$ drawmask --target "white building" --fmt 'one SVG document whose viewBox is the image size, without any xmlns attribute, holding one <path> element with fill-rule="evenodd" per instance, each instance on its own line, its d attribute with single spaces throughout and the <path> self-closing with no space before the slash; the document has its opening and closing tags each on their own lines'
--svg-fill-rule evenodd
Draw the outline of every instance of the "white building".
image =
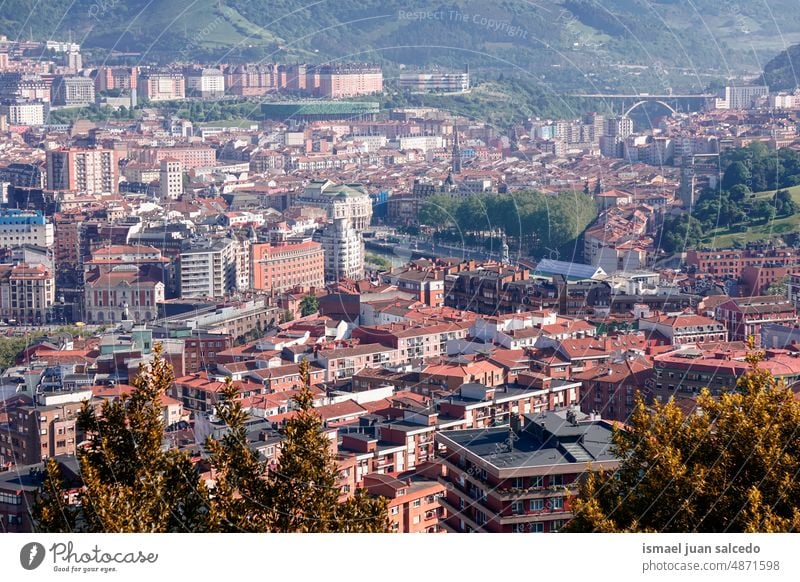
<svg viewBox="0 0 800 582">
<path fill-rule="evenodd" d="M 464 72 L 426 73 L 401 73 L 398 80 L 400 88 L 412 92 L 430 92 L 434 91 L 449 92 L 465 92 L 469 90 L 470 81 L 469 76 L 469 72 L 465 70 Z"/>
<path fill-rule="evenodd" d="M 52 223 L 48 222 L 41 211 L 25 211 L 14 209 L 8 209 L 0 213 L 0 248 L 11 248 L 26 245 L 32 245 L 47 248 L 52 248 L 54 244 L 54 228 Z"/>
<path fill-rule="evenodd" d="M 183 165 L 179 160 L 172 158 L 166 158 L 160 161 L 160 168 L 159 179 L 161 200 L 177 200 L 183 193 Z"/>
<path fill-rule="evenodd" d="M 324 209 L 331 220 L 342 218 L 346 219 L 358 232 L 369 226 L 372 216 L 372 200 L 364 187 L 360 184 L 336 184 L 329 180 L 312 180 L 295 200 L 295 204 L 305 206 L 312 206 Z"/>
<path fill-rule="evenodd" d="M 8 124 L 13 125 L 39 126 L 44 124 L 45 118 L 45 105 L 40 102 L 32 102 L 28 103 L 16 103 L 0 105 L 0 114 L 5 116 Z"/>
<path fill-rule="evenodd" d="M 357 280 L 362 279 L 364 271 L 364 242 L 362 236 L 348 222 L 347 218 L 337 218 L 323 230 L 321 240 L 324 252 L 325 266 L 325 281 L 335 282 L 345 277 Z"/>
<path fill-rule="evenodd" d="M 224 95 L 225 89 L 225 79 L 223 73 L 218 69 L 207 68 L 192 70 L 186 74 L 186 88 L 187 94 L 191 96 L 210 97 L 220 97 Z"/>
<path fill-rule="evenodd" d="M 180 288 L 182 297 L 223 297 L 236 289 L 237 285 L 236 267 L 238 242 L 227 238 L 214 240 L 201 240 L 188 245 L 180 254 Z"/>
</svg>

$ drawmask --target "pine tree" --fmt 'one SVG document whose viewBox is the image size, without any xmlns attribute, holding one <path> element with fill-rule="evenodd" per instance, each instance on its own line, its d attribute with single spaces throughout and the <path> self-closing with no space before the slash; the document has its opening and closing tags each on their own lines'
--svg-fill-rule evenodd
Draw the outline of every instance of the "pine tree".
<svg viewBox="0 0 800 582">
<path fill-rule="evenodd" d="M 76 518 L 77 512 L 76 508 L 70 506 L 65 498 L 66 485 L 57 461 L 50 457 L 45 464 L 45 472 L 41 490 L 38 495 L 33 510 L 33 519 L 37 529 L 42 532 L 59 533 L 70 533 L 76 530 Z"/>
<path fill-rule="evenodd" d="M 796 434 L 800 423 L 800 404 L 786 385 L 758 366 L 761 354 L 748 355 L 750 370 L 738 380 L 736 389 L 715 399 L 707 389 L 697 399 L 698 413 L 685 416 L 675 402 L 654 404 L 651 411 L 639 400 L 626 430 L 614 434 L 615 450 L 623 462 L 616 472 L 590 475 L 583 484 L 573 507 L 575 517 L 567 527 L 570 531 L 735 532 L 783 532 L 800 530 L 800 442 Z"/>
<path fill-rule="evenodd" d="M 300 365 L 301 388 L 295 399 L 298 409 L 286 424 L 278 467 L 270 473 L 269 486 L 272 505 L 276 515 L 273 529 L 280 532 L 367 532 L 386 531 L 388 527 L 387 503 L 383 498 L 373 499 L 359 492 L 344 503 L 338 502 L 342 492 L 336 485 L 339 473 L 330 440 L 324 432 L 321 417 L 314 411 L 308 360 L 304 360 Z"/>
<path fill-rule="evenodd" d="M 99 414 L 87 402 L 78 418 L 78 429 L 86 432 L 89 442 L 88 448 L 79 452 L 80 473 L 84 485 L 80 497 L 80 508 L 75 520 L 79 530 L 93 532 L 178 532 L 207 531 L 212 506 L 205 487 L 187 454 L 173 450 L 163 451 L 164 426 L 162 418 L 161 397 L 172 382 L 172 368 L 162 356 L 162 347 L 158 343 L 154 349 L 154 358 L 149 368 L 141 364 L 132 395 L 103 403 Z M 42 517 L 40 528 L 60 527 L 60 521 L 54 520 L 53 493 L 48 492 L 40 511 Z M 55 469 L 48 468 L 49 479 L 55 484 L 60 477 Z"/>
<path fill-rule="evenodd" d="M 382 532 L 388 530 L 387 500 L 380 498 L 371 498 L 361 489 L 344 502 L 339 499 L 342 495 L 337 483 L 339 473 L 331 442 L 324 432 L 321 417 L 314 411 L 308 362 L 304 360 L 300 365 L 301 388 L 295 399 L 298 409 L 286 423 L 278 466 L 269 471 L 248 444 L 245 426 L 246 415 L 237 400 L 237 390 L 231 381 L 227 382 L 216 410 L 218 415 L 227 425 L 228 431 L 220 441 L 209 439 L 207 446 L 211 453 L 211 461 L 217 474 L 212 495 L 214 499 L 213 522 L 223 531 L 322 532 Z"/>
<path fill-rule="evenodd" d="M 215 530 L 227 532 L 271 532 L 275 513 L 271 510 L 270 495 L 265 478 L 267 467 L 259 458 L 257 453 L 249 447 L 245 423 L 247 416 L 238 400 L 238 390 L 228 377 L 221 392 L 221 398 L 215 407 L 216 415 L 226 424 L 228 431 L 219 441 L 209 437 L 205 445 L 210 453 L 214 476 L 214 485 L 211 492 L 214 503 L 211 518 Z"/>
</svg>

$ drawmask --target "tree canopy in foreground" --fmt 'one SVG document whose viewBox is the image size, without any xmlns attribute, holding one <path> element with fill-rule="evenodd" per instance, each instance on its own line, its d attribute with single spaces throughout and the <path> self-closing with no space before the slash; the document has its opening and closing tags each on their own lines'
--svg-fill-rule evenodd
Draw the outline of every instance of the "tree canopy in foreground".
<svg viewBox="0 0 800 582">
<path fill-rule="evenodd" d="M 698 397 L 696 414 L 685 415 L 674 401 L 654 405 L 650 411 L 640 398 L 626 430 L 615 431 L 614 446 L 623 463 L 616 472 L 589 474 L 573 506 L 575 516 L 566 530 L 583 532 L 800 532 L 800 404 L 786 385 L 758 366 L 761 354 L 750 354 L 750 370 L 737 381 L 736 390 L 714 399 L 706 389 Z"/>
<path fill-rule="evenodd" d="M 173 381 L 172 370 L 157 345 L 151 366 L 142 366 L 131 394 L 104 403 L 98 412 L 86 403 L 78 421 L 79 429 L 87 434 L 88 446 L 78 454 L 83 485 L 78 506 L 65 501 L 63 479 L 57 463 L 51 459 L 47 464 L 43 488 L 33 512 L 40 532 L 380 532 L 388 530 L 387 500 L 367 496 L 361 489 L 345 500 L 337 484 L 338 472 L 335 456 L 319 415 L 314 410 L 307 361 L 301 364 L 301 382 L 295 414 L 286 422 L 278 466 L 268 471 L 264 462 L 248 445 L 246 424 L 247 416 L 239 401 L 236 387 L 228 378 L 216 410 L 229 429 L 221 439 L 207 441 L 212 479 L 207 483 L 185 452 L 165 448 L 161 398 Z"/>
</svg>

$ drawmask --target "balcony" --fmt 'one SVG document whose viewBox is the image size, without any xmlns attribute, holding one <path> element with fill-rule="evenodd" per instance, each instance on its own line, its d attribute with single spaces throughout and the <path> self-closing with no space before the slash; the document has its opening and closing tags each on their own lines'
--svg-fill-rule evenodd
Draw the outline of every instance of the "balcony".
<svg viewBox="0 0 800 582">
<path fill-rule="evenodd" d="M 448 502 L 444 496 L 438 499 L 441 506 L 448 511 L 448 518 L 461 519 L 474 530 L 481 532 L 487 531 L 484 526 L 480 525 L 470 517 L 464 513 L 464 511 L 459 509 Z M 448 527 L 448 531 L 452 531 L 452 528 Z M 443 520 L 441 523 L 445 523 Z"/>
</svg>

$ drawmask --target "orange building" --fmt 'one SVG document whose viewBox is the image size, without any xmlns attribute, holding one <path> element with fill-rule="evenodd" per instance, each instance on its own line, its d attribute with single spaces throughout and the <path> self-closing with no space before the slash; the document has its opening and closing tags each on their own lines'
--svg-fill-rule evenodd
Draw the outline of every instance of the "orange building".
<svg viewBox="0 0 800 582">
<path fill-rule="evenodd" d="M 388 499 L 388 505 L 390 528 L 391 532 L 412 533 L 436 533 L 444 530 L 440 529 L 439 520 L 444 516 L 444 509 L 439 503 L 439 498 L 444 496 L 445 486 L 440 481 L 416 478 L 410 478 L 403 480 L 384 474 L 373 473 L 364 476 L 364 487 L 371 495 L 384 497 Z"/>
<path fill-rule="evenodd" d="M 309 288 L 314 287 L 322 287 L 324 283 L 324 255 L 322 247 L 319 243 L 308 241 L 299 243 L 263 244 L 255 244 L 252 248 L 250 272 L 252 288 L 258 290 L 271 290 L 277 292 L 282 292 L 295 287 Z"/>
</svg>

